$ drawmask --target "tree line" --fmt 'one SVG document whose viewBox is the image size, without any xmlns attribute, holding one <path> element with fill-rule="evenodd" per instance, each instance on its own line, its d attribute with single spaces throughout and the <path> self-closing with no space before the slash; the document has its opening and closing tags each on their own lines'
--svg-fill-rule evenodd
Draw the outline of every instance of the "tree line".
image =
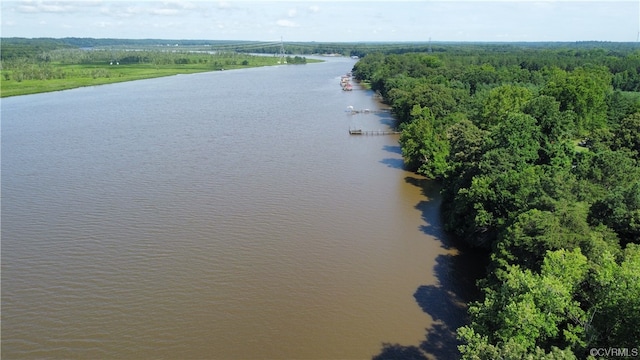
<svg viewBox="0 0 640 360">
<path fill-rule="evenodd" d="M 596 47 L 474 45 L 445 51 L 396 54 L 369 53 L 352 68 L 356 79 L 367 82 L 389 103 L 402 131 L 400 143 L 407 168 L 442 182 L 442 221 L 449 234 L 469 244 L 489 250 L 490 262 L 486 277 L 478 283 L 484 298 L 469 305 L 470 323 L 457 330 L 463 359 L 558 359 L 589 358 L 591 348 L 637 348 L 640 337 L 640 165 L 640 51 L 634 46 Z"/>
<path fill-rule="evenodd" d="M 218 70 L 235 66 L 248 66 L 257 64 L 264 65 L 269 60 L 263 57 L 237 53 L 232 51 L 209 52 L 205 51 L 130 50 L 122 49 L 97 49 L 91 50 L 63 47 L 48 50 L 36 42 L 35 44 L 15 47 L 10 44 L 6 50 L 3 46 L 2 52 L 7 51 L 6 57 L 0 61 L 3 81 L 13 80 L 19 82 L 26 80 L 41 80 L 64 79 L 76 77 L 111 77 L 110 66 L 127 65 L 139 65 L 143 64 L 158 67 L 180 65 L 194 65 L 205 66 L 213 70 Z M 307 58 L 299 56 L 285 56 L 286 64 L 307 64 Z M 81 68 L 73 68 L 68 65 L 81 65 Z"/>
<path fill-rule="evenodd" d="M 232 65 L 248 65 L 249 61 L 245 55 L 241 57 L 233 53 L 199 54 L 184 52 L 173 52 L 153 50 L 128 51 L 124 50 L 85 50 L 73 48 L 61 48 L 53 50 L 44 51 L 27 56 L 13 56 L 1 61 L 3 80 L 14 80 L 19 82 L 25 80 L 46 80 L 72 78 L 77 76 L 88 77 L 110 77 L 109 66 L 143 64 L 151 65 L 156 67 L 170 65 L 185 65 L 192 64 L 209 65 L 212 70 L 223 68 Z M 70 65 L 81 65 L 84 67 L 76 69 L 67 67 Z"/>
</svg>

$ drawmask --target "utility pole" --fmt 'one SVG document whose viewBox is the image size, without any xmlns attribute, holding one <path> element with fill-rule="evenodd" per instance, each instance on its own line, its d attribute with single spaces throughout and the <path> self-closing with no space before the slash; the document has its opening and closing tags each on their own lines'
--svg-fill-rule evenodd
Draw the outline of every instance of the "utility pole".
<svg viewBox="0 0 640 360">
<path fill-rule="evenodd" d="M 284 63 L 282 64 L 286 64 L 285 51 L 283 41 L 281 36 L 280 52 L 279 55 L 280 57 L 278 63 L 279 64 Z"/>
</svg>

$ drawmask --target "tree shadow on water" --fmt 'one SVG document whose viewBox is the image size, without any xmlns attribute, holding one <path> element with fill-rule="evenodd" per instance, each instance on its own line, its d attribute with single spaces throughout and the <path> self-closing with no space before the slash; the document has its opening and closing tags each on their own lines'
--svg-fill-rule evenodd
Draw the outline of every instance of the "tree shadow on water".
<svg viewBox="0 0 640 360">
<path fill-rule="evenodd" d="M 401 155 L 402 153 L 401 146 L 397 145 L 384 145 L 383 148 L 383 150 L 389 152 Z"/>
<path fill-rule="evenodd" d="M 452 359 L 461 357 L 456 346 L 460 344 L 456 336 L 456 329 L 468 323 L 467 310 L 467 302 L 475 298 L 473 291 L 477 274 L 469 273 L 469 256 L 461 253 L 455 255 L 438 255 L 434 269 L 435 275 L 439 283 L 435 285 L 421 285 L 414 294 L 414 298 L 423 311 L 431 316 L 434 322 L 431 327 L 427 329 L 426 338 L 420 345 L 421 350 L 437 359 Z"/>
<path fill-rule="evenodd" d="M 485 251 L 472 248 L 461 242 L 447 236 L 442 227 L 440 217 L 440 185 L 433 181 L 416 177 L 406 177 L 405 181 L 420 188 L 425 199 L 421 201 L 414 207 L 420 211 L 425 224 L 420 226 L 421 231 L 439 241 L 444 249 L 453 250 L 436 257 L 433 272 L 437 282 L 433 284 L 419 286 L 413 295 L 419 307 L 433 319 L 433 323 L 426 330 L 425 339 L 417 346 L 410 346 L 383 344 L 381 352 L 371 359 L 375 360 L 452 359 L 461 358 L 457 347 L 460 343 L 455 335 L 458 328 L 468 323 L 467 303 L 480 299 L 481 293 L 475 285 L 478 279 L 484 277 L 488 257 Z"/>
<path fill-rule="evenodd" d="M 437 256 L 434 268 L 434 273 L 439 283 L 432 285 L 420 285 L 413 295 L 416 302 L 424 312 L 430 315 L 434 322 L 426 330 L 425 339 L 417 346 L 407 346 L 396 344 L 384 344 L 380 353 L 371 359 L 376 360 L 402 360 L 425 359 L 456 359 L 461 357 L 457 347 L 460 343 L 456 334 L 458 328 L 468 324 L 467 303 L 479 299 L 481 295 L 475 286 L 475 282 L 484 275 L 484 271 L 476 271 L 479 267 L 483 269 L 485 257 L 472 250 L 468 252 L 460 252 L 454 255 L 448 254 Z"/>
<path fill-rule="evenodd" d="M 427 235 L 434 237 L 441 242 L 441 246 L 446 249 L 450 249 L 454 246 L 450 241 L 441 224 L 440 217 L 441 197 L 440 193 L 441 185 L 435 181 L 429 179 L 409 176 L 405 177 L 406 182 L 420 188 L 422 194 L 426 199 L 419 202 L 414 208 L 420 211 L 424 224 L 420 226 L 420 230 Z"/>
<path fill-rule="evenodd" d="M 404 169 L 404 160 L 400 158 L 386 158 L 381 160 L 380 159 L 380 163 L 387 165 L 389 167 L 397 169 Z"/>
<path fill-rule="evenodd" d="M 379 119 L 380 124 L 386 126 L 390 128 L 395 128 L 397 125 L 397 120 L 393 118 L 393 117 L 390 112 L 380 112 L 382 113 L 377 113 L 375 114 Z"/>
<path fill-rule="evenodd" d="M 386 158 L 379 161 L 391 168 L 400 169 L 404 169 L 404 161 L 402 157 L 398 158 Z M 392 153 L 400 155 L 402 154 L 401 147 L 396 145 L 384 145 L 382 150 Z"/>
<path fill-rule="evenodd" d="M 390 344 L 384 343 L 381 352 L 377 355 L 371 358 L 374 360 L 425 360 L 427 359 L 418 347 L 414 346 L 405 346 L 397 344 Z"/>
</svg>

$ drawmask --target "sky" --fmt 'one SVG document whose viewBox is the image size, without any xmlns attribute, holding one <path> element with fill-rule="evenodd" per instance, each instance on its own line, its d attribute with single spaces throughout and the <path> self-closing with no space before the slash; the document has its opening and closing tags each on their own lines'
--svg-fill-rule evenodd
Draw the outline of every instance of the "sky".
<svg viewBox="0 0 640 360">
<path fill-rule="evenodd" d="M 0 5 L 0 37 L 80 37 L 142 39 L 187 39 L 222 40 L 347 42 L 374 41 L 476 41 L 499 42 L 524 41 L 596 41 L 637 42 L 640 36 L 640 0 L 604 0 L 600 1 L 554 0 L 525 1 L 519 0 L 481 1 L 477 0 L 367 1 L 360 0 L 334 1 L 312 0 L 287 1 L 263 0 L 212 1 L 90 0 L 75 1 L 19 0 L 1 0 Z"/>
</svg>

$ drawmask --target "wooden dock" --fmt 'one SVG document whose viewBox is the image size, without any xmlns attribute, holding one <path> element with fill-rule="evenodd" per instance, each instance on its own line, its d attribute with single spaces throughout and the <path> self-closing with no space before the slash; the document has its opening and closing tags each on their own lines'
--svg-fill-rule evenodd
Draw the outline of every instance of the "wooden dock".
<svg viewBox="0 0 640 360">
<path fill-rule="evenodd" d="M 386 109 L 376 110 L 365 109 L 359 110 L 351 109 L 347 109 L 346 112 L 352 115 L 361 114 L 373 114 L 390 113 L 390 110 Z"/>
<path fill-rule="evenodd" d="M 353 129 L 349 129 L 349 134 L 352 135 L 392 135 L 401 134 L 401 132 L 399 131 L 387 130 L 369 130 Z"/>
</svg>

